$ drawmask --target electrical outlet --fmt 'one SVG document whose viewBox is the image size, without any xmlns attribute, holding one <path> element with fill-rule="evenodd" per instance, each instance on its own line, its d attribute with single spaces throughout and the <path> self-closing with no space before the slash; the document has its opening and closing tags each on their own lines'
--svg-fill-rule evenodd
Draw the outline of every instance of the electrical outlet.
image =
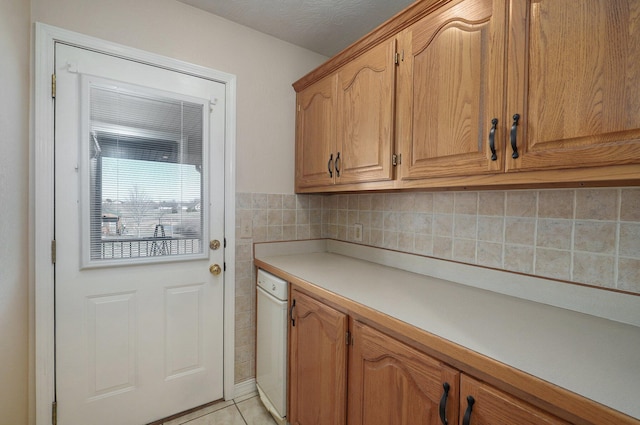
<svg viewBox="0 0 640 425">
<path fill-rule="evenodd" d="M 241 220 L 240 227 L 240 238 L 251 238 L 252 236 L 252 221 L 248 218 L 244 218 Z"/>
<path fill-rule="evenodd" d="M 362 242 L 362 241 L 363 235 L 362 237 L 363 229 L 363 224 L 359 223 L 355 223 L 354 226 L 353 231 L 354 241 L 358 242 Z"/>
</svg>

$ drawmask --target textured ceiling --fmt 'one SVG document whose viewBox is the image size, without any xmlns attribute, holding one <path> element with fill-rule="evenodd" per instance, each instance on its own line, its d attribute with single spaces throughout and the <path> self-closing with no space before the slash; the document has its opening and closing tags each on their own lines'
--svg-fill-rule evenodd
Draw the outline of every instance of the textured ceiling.
<svg viewBox="0 0 640 425">
<path fill-rule="evenodd" d="M 333 56 L 407 6 L 415 0 L 177 0 L 215 14 L 224 18 L 326 56 Z"/>
</svg>

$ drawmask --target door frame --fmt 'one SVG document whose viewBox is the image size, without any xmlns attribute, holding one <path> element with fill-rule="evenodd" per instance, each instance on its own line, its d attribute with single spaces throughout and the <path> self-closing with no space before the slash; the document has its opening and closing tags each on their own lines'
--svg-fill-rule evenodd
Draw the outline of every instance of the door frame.
<svg viewBox="0 0 640 425">
<path fill-rule="evenodd" d="M 227 266 L 224 276 L 223 383 L 224 399 L 234 398 L 234 336 L 235 312 L 235 235 L 236 87 L 236 76 L 197 65 L 36 22 L 35 27 L 35 64 L 33 80 L 32 139 L 30 182 L 30 200 L 33 224 L 30 228 L 30 280 L 33 284 L 34 305 L 31 315 L 34 321 L 33 334 L 35 343 L 33 372 L 35 387 L 35 425 L 47 425 L 51 423 L 52 404 L 55 400 L 55 309 L 54 267 L 52 263 L 52 243 L 54 236 L 54 102 L 52 98 L 52 74 L 55 64 L 55 43 L 60 42 L 181 73 L 219 82 L 225 84 L 226 107 L 225 114 L 225 194 L 224 229 L 227 246 L 223 255 Z"/>
</svg>

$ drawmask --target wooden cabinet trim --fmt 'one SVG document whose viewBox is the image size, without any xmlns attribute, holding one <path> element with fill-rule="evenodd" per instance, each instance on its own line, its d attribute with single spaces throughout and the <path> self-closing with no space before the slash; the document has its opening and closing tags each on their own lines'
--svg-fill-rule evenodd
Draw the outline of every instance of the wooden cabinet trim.
<svg viewBox="0 0 640 425">
<path fill-rule="evenodd" d="M 295 91 L 299 92 L 315 82 L 330 74 L 345 64 L 384 41 L 394 36 L 404 29 L 451 0 L 426 0 L 415 2 L 406 8 L 339 53 L 334 56 L 321 65 L 304 76 L 293 84 Z"/>
<path fill-rule="evenodd" d="M 636 186 L 640 183 L 640 164 L 582 169 L 568 169 L 503 173 L 472 176 L 448 177 L 410 180 L 360 183 L 335 186 L 319 186 L 311 188 L 298 188 L 297 193 L 316 193 L 386 191 L 409 190 L 432 191 L 453 190 L 474 190 L 525 189 L 589 187 Z"/>
<path fill-rule="evenodd" d="M 299 290 L 354 318 L 402 342 L 475 378 L 485 382 L 534 406 L 577 425 L 640 425 L 640 421 L 620 412 L 500 362 L 408 324 L 334 293 L 327 291 L 260 260 L 254 259 L 256 266 L 273 273 L 287 280 Z"/>
</svg>

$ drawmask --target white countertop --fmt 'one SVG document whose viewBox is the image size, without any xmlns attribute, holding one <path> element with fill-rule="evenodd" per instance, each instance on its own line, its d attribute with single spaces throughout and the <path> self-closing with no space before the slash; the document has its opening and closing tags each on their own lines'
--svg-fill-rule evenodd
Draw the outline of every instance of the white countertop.
<svg viewBox="0 0 640 425">
<path fill-rule="evenodd" d="M 296 242 L 256 245 L 256 258 L 314 285 L 374 309 L 426 331 L 634 417 L 640 419 L 640 327 L 491 291 L 351 257 L 344 253 L 359 251 L 361 246 L 330 241 L 342 253 L 327 252 L 326 244 L 311 241 L 307 244 Z M 490 270 L 507 282 L 523 278 L 512 273 Z M 640 298 L 627 295 L 625 308 L 632 314 Z M 392 252 L 392 256 L 408 255 L 410 261 L 421 261 L 424 257 Z M 371 257 L 385 255 L 385 250 L 366 248 L 373 250 Z M 447 262 L 446 267 L 474 267 Z M 525 277 L 544 284 L 547 280 Z M 640 308 L 634 311 L 640 316 Z"/>
</svg>

